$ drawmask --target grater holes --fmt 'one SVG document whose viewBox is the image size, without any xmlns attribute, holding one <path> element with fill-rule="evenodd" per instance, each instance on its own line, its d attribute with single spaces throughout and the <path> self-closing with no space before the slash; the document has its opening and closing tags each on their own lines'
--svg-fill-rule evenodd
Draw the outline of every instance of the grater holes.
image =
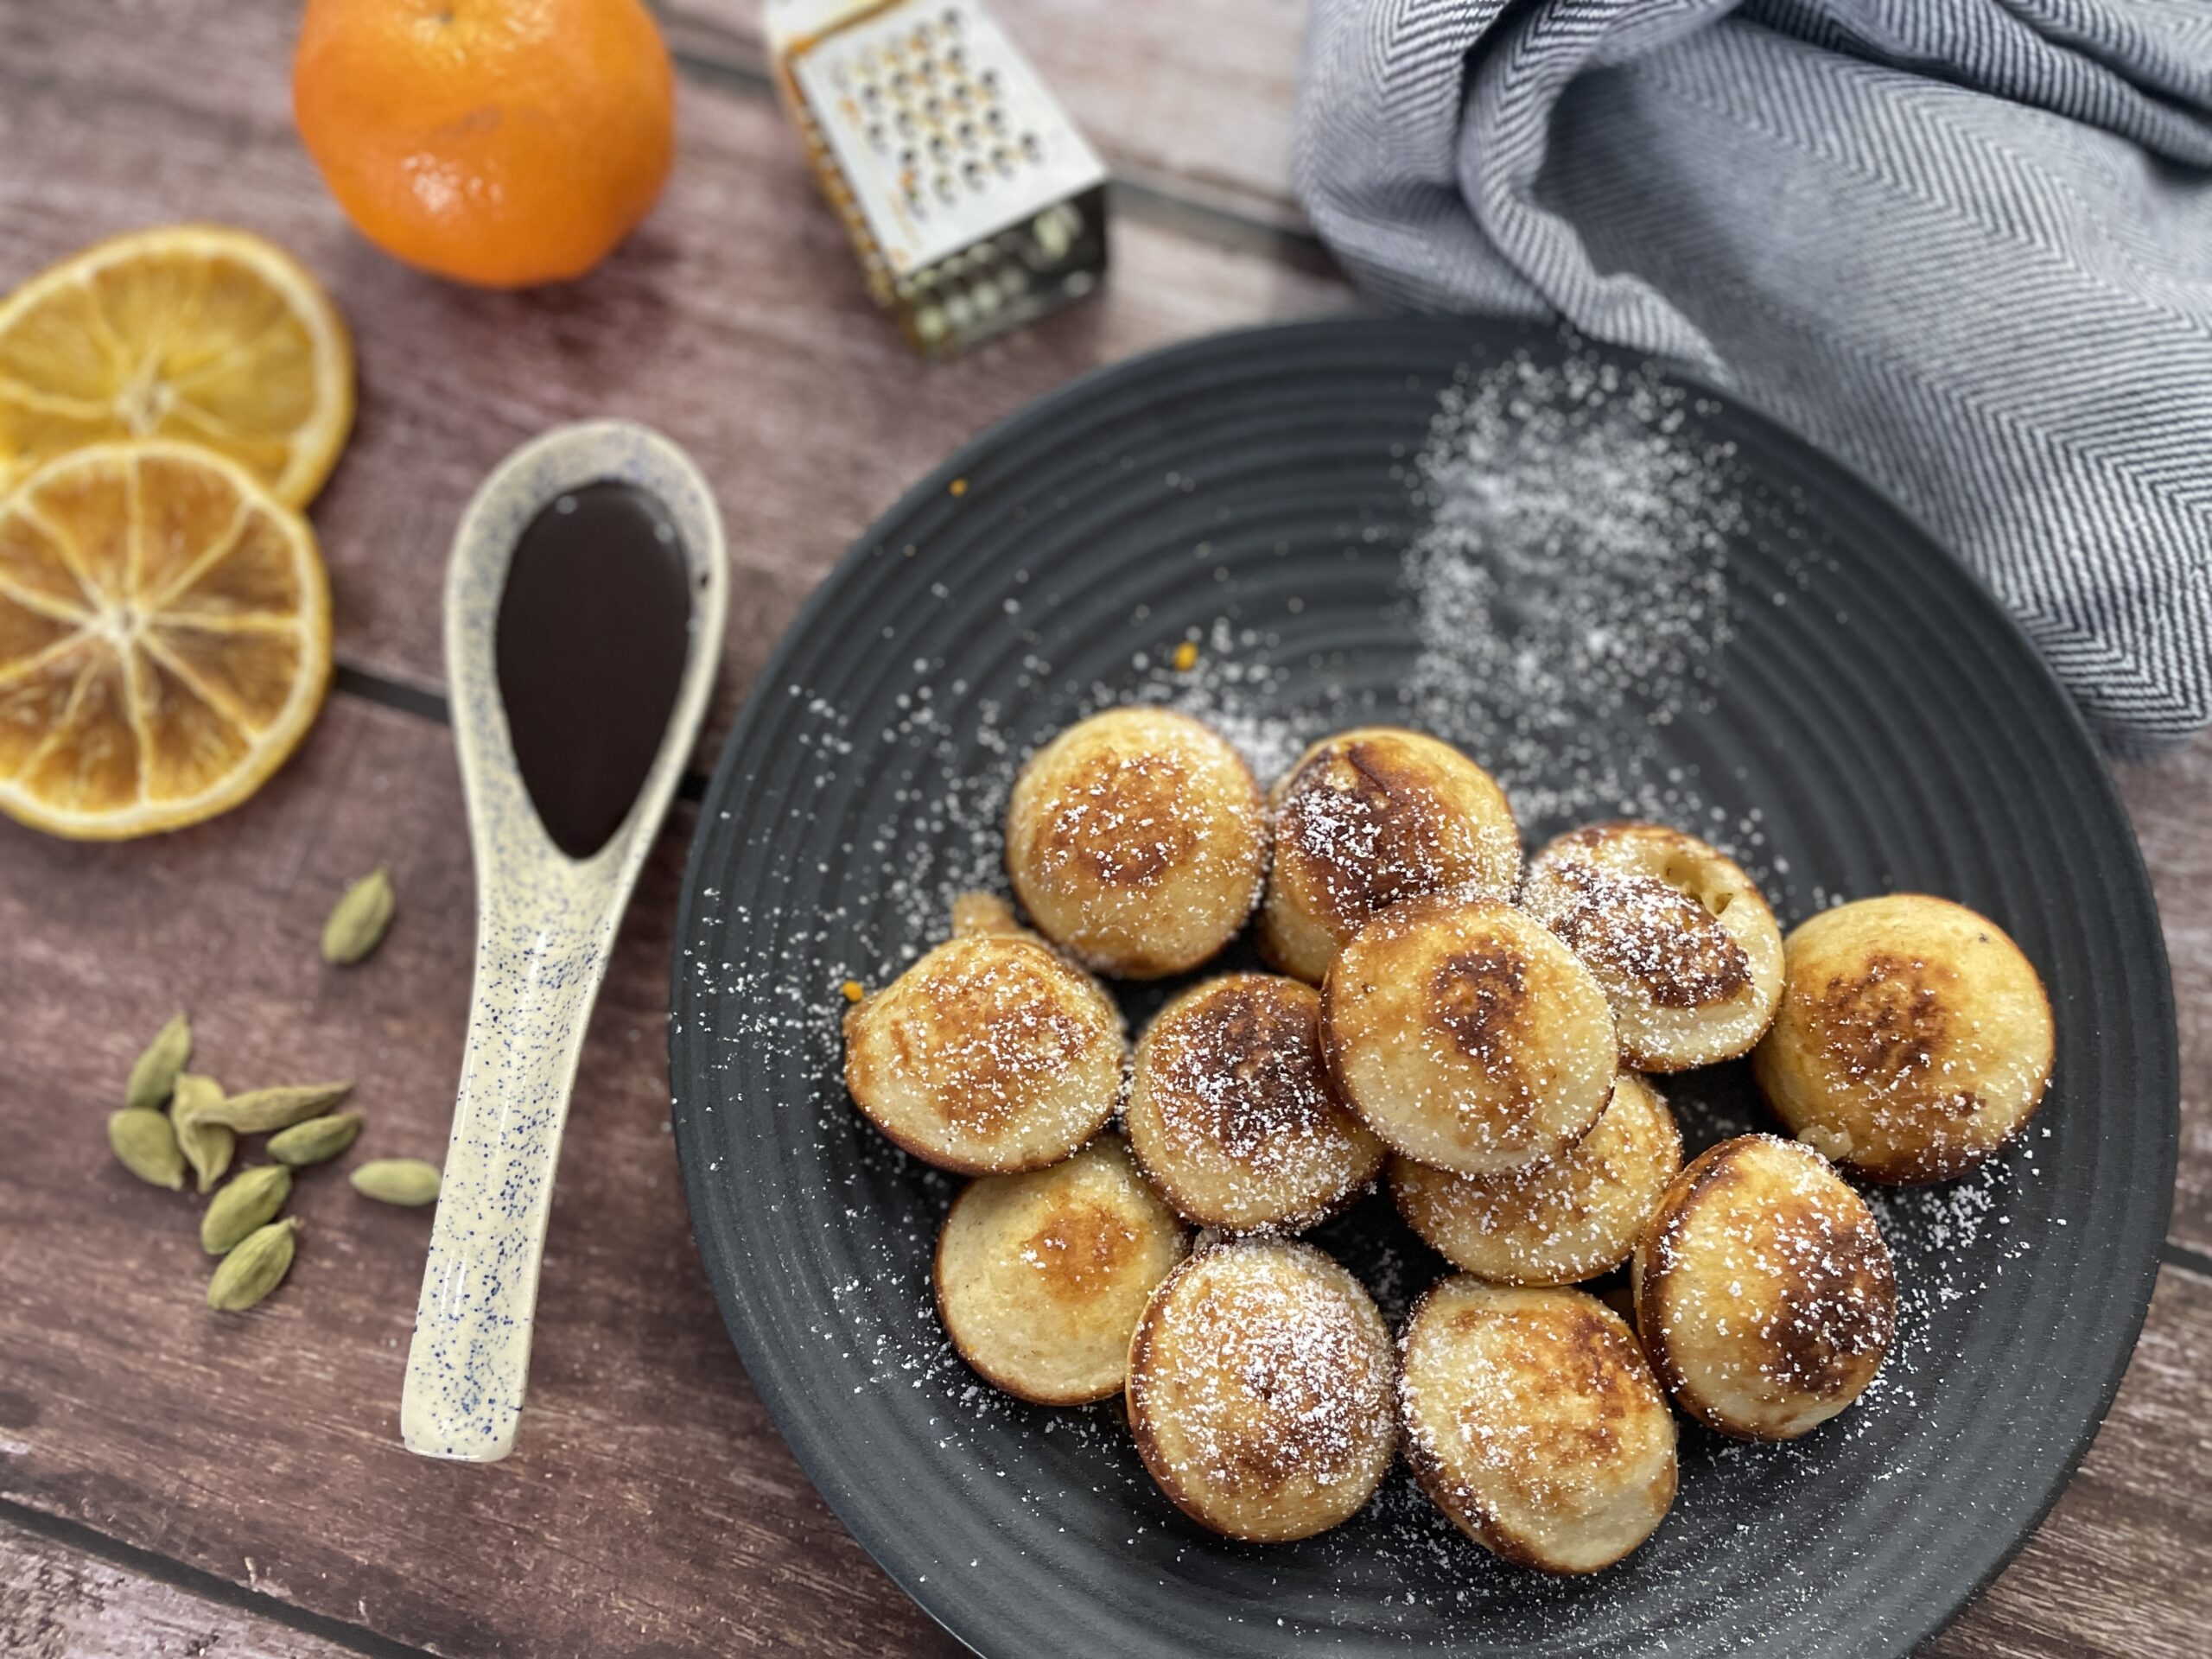
<svg viewBox="0 0 2212 1659">
<path fill-rule="evenodd" d="M 1023 161 L 1041 162 L 1045 153 L 1040 136 L 1033 130 L 1014 132 L 997 98 L 1001 84 L 998 71 L 988 63 L 971 72 L 954 10 L 935 21 L 925 19 L 856 53 L 843 65 L 842 77 L 865 118 L 861 129 L 875 154 L 897 157 L 900 194 L 918 214 L 930 203 L 955 204 L 963 194 L 982 194 L 1016 176 Z"/>
</svg>

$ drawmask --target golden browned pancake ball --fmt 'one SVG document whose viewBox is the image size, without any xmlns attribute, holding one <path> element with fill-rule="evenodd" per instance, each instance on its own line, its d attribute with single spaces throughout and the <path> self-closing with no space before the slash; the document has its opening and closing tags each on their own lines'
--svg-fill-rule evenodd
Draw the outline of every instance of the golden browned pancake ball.
<svg viewBox="0 0 2212 1659">
<path fill-rule="evenodd" d="M 1060 733 L 1031 758 L 1014 783 L 1007 820 L 1007 864 L 1017 895 L 1039 931 L 1099 973 L 1147 979 L 1186 970 L 1214 955 L 1238 931 L 1259 900 L 1268 845 L 1264 804 L 1248 766 L 1224 739 L 1191 716 L 1158 708 L 1123 708 L 1098 715 Z"/>
<path fill-rule="evenodd" d="M 1529 1286 L 1566 1285 L 1596 1276 L 1626 1262 L 1666 1187 L 1681 1167 L 1682 1147 L 1676 1125 L 1664 1102 L 1642 1077 L 1624 1071 L 1614 1084 L 1610 1103 L 1594 1127 L 1575 1145 L 1547 1162 L 1492 1177 L 1462 1176 L 1400 1158 L 1392 1162 L 1390 1182 L 1398 1209 L 1416 1232 L 1455 1266 L 1493 1283 Z"/>
<path fill-rule="evenodd" d="M 1494 1175 L 1554 1158 L 1591 1129 L 1608 1101 L 1618 1061 L 1613 1025 L 1604 994 L 1586 968 L 1539 923 L 1506 904 L 1485 899 L 1438 895 L 1403 901 L 1371 918 L 1340 951 L 1323 986 L 1323 1045 L 1339 1094 L 1392 1148 L 1418 1161 L 1464 1174 Z"/>
<path fill-rule="evenodd" d="M 1905 893 L 1853 902 L 1815 915 L 1789 935 L 1782 1007 L 1752 1062 L 1758 1083 L 1775 1111 L 1796 1136 L 1856 1174 L 1888 1184 L 1937 1181 L 1965 1173 L 2021 1132 L 2040 1103 L 2054 1060 L 2054 1028 L 2049 1000 L 2036 969 L 2005 931 L 1976 912 L 1942 899 Z"/>
<path fill-rule="evenodd" d="M 1470 1536 L 1507 1560 L 1559 1574 L 1593 1573 L 1624 1557 L 1656 1531 L 1672 1503 L 1677 1484 L 1675 1422 L 1632 1332 L 1609 1306 L 1580 1290 L 1498 1287 L 1464 1275 L 1443 1280 L 1417 1303 L 1404 1334 L 1400 1393 L 1408 1459 L 1428 1497 Z"/>
<path fill-rule="evenodd" d="M 957 1352 L 986 1380 L 1008 1393 L 1046 1405 L 1077 1405 L 1119 1393 L 1124 1385 L 1130 1337 L 1153 1290 L 1185 1254 L 1183 1225 L 1138 1171 L 1119 1137 L 1107 1134 L 1058 1165 L 1020 1174 L 985 1176 L 971 1183 L 950 1207 L 938 1240 L 933 1280 L 940 1319 Z"/>
<path fill-rule="evenodd" d="M 1362 1285 L 1332 1259 L 1302 1243 L 1257 1238 L 1195 1252 L 1158 1287 L 1130 1343 L 1126 1402 L 1141 1459 L 1167 1497 L 1199 1523 L 1232 1537 L 1266 1543 L 1306 1537 L 1341 1523 L 1363 1507 L 1387 1472 L 1395 1452 L 1395 1354 L 1386 1325 Z"/>
<path fill-rule="evenodd" d="M 1334 1097 L 1319 1049 L 1319 994 L 1299 981 L 1258 974 L 1235 974 L 1205 982 L 1182 993 L 1158 1014 L 1138 1043 L 1125 1124 L 1138 1161 L 1177 1211 L 1189 1221 L 1231 1231 L 1301 1230 L 1336 1212 L 1376 1179 L 1386 1153 L 1379 1139 Z"/>
<path fill-rule="evenodd" d="M 1627 822 L 1587 826 L 1555 839 L 1531 861 L 1521 902 L 1567 944 L 1595 974 L 1611 1006 L 1624 1060 L 1637 1070 L 1668 1072 L 1712 1064 L 1750 1052 L 1772 1018 L 1783 982 L 1783 948 L 1778 923 L 1754 883 L 1732 860 L 1700 839 L 1658 824 Z"/>
<path fill-rule="evenodd" d="M 1413 731 L 1376 726 L 1349 731 L 1314 743 L 1271 793 L 1276 848 L 1259 927 L 1259 945 L 1268 963 L 1286 973 L 1318 983 L 1341 946 L 1375 912 L 1404 899 L 1461 887 L 1500 899 L 1512 895 L 1522 861 L 1519 834 L 1505 795 L 1489 773 L 1449 744 Z"/>
<path fill-rule="evenodd" d="M 1887 1353 L 1895 1327 L 1895 1279 L 1889 1253 L 1868 1207 L 1819 1154 L 1803 1144 L 1760 1134 L 1725 1141 L 1694 1159 L 1670 1186 L 1632 1259 L 1637 1327 L 1656 1374 L 1684 1409 L 1718 1431 L 1743 1439 L 1783 1440 L 1804 1434 L 1847 1407 L 1872 1382 Z"/>
<path fill-rule="evenodd" d="M 950 940 L 917 960 L 888 987 L 850 1008 L 844 1020 L 846 1082 L 855 1103 L 889 1139 L 928 1162 L 968 1174 L 1008 1173 L 1042 1167 L 1068 1155 L 1103 1128 L 1120 1104 L 1128 1046 L 1119 1011 L 1096 982 L 1040 941 L 1019 933 L 985 933 Z"/>
</svg>

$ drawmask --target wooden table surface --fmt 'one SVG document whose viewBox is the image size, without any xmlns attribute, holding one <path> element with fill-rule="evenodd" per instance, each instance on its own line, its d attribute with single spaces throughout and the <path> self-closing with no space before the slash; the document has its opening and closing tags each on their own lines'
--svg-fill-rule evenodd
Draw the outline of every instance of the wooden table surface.
<svg viewBox="0 0 2212 1659">
<path fill-rule="evenodd" d="M 256 801 L 216 823 L 138 846 L 75 847 L 0 826 L 0 1652 L 67 1654 L 670 1656 L 708 1652 L 944 1653 L 955 1646 L 874 1567 L 810 1488 L 759 1404 L 721 1326 L 691 1242 L 669 1133 L 664 1038 L 671 922 L 693 809 L 678 804 L 646 869 L 586 1048 L 550 1227 L 530 1405 L 516 1454 L 486 1468 L 432 1464 L 400 1449 L 395 1416 L 427 1223 L 355 1200 L 334 1178 L 303 1181 L 296 1206 L 308 1228 L 292 1283 L 250 1317 L 208 1316 L 191 1204 L 136 1184 L 105 1157 L 99 1126 L 139 1046 L 175 1007 L 192 1009 L 204 1065 L 232 1084 L 356 1074 L 376 1153 L 440 1154 L 461 1052 L 472 950 L 471 872 L 439 680 L 438 596 L 445 550 L 466 495 L 501 454 L 547 423 L 602 413 L 645 418 L 690 447 L 719 486 L 738 582 L 710 747 L 800 600 L 870 518 L 952 444 L 1088 367 L 1201 331 L 1353 304 L 1289 200 L 1287 159 L 1302 0 L 997 0 L 1120 175 L 1115 274 L 1096 300 L 947 366 L 919 366 L 872 309 L 766 86 L 754 3 L 672 0 L 663 10 L 679 61 L 682 157 L 659 210 L 588 283 L 521 297 L 465 292 L 405 271 L 349 232 L 293 138 L 287 77 L 297 0 L 0 0 L 0 287 L 105 232 L 190 216 L 249 226 L 293 248 L 327 282 L 357 331 L 363 395 L 353 443 L 313 514 L 334 582 L 339 686 L 302 753 Z M 1930 1650 L 1945 1656 L 2205 1656 L 2212 1637 L 2212 745 L 2119 772 L 2160 897 L 2181 1014 L 2184 1065 L 2182 1168 L 2158 1290 L 2133 1368 L 2081 1473 L 2016 1562 Z M 404 911 L 384 950 L 362 970 L 322 970 L 314 939 L 340 886 L 380 861 L 394 867 Z"/>
</svg>

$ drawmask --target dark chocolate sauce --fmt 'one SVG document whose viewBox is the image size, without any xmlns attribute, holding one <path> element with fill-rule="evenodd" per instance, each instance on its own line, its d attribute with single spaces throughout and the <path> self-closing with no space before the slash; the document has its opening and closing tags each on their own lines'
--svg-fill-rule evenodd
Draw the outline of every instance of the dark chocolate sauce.
<svg viewBox="0 0 2212 1659">
<path fill-rule="evenodd" d="M 585 859 L 602 848 L 626 817 L 659 748 L 678 692 L 689 644 L 690 592 L 685 551 L 674 523 L 658 499 L 627 483 L 601 480 L 564 493 L 541 509 L 518 539 L 500 601 L 495 634 L 495 671 L 519 772 L 535 809 L 554 843 L 570 858 Z"/>
</svg>

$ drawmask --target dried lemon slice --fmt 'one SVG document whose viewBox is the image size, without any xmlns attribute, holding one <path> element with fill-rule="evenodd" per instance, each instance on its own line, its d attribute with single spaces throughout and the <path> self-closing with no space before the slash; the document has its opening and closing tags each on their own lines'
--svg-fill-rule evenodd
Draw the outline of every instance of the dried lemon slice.
<svg viewBox="0 0 2212 1659">
<path fill-rule="evenodd" d="M 251 796 L 284 760 L 309 727 L 326 692 L 331 669 L 328 585 L 311 530 L 240 466 L 192 444 L 155 442 L 91 446 L 51 462 L 0 504 L 0 810 L 36 828 L 73 839 L 119 839 L 180 827 L 226 810 Z"/>
<path fill-rule="evenodd" d="M 157 228 L 102 241 L 38 275 L 0 303 L 0 490 L 10 486 L 49 459 L 94 442 L 130 438 L 169 437 L 206 445 L 245 466 L 284 504 L 304 506 L 327 476 L 349 431 L 354 409 L 353 359 L 346 328 L 327 295 L 298 262 L 260 237 L 223 227 L 188 225 Z"/>
</svg>

